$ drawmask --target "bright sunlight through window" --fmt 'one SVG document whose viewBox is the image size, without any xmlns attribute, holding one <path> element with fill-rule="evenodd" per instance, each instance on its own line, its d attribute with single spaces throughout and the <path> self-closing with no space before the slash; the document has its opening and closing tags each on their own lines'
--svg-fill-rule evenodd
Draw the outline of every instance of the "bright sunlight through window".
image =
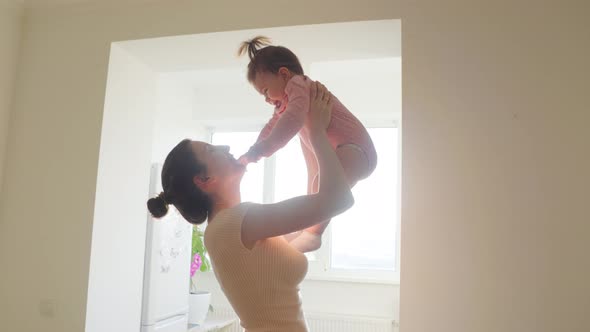
<svg viewBox="0 0 590 332">
<path fill-rule="evenodd" d="M 322 264 L 324 270 L 353 270 L 394 271 L 396 267 L 397 247 L 397 236 L 399 212 L 399 157 L 398 128 L 369 128 L 368 130 L 375 144 L 378 156 L 378 165 L 374 173 L 368 178 L 359 182 L 353 189 L 355 204 L 351 209 L 333 219 L 330 227 L 324 234 L 324 238 L 329 237 L 329 241 L 324 240 L 322 248 L 317 253 L 321 252 L 325 254 L 309 255 L 310 260 L 325 260 Z M 271 158 L 261 160 L 255 164 L 250 164 L 242 182 L 242 201 L 268 203 L 306 194 L 307 188 L 307 171 L 299 140 L 296 136 L 287 146 L 280 150 Z M 233 154 L 237 158 L 246 151 L 256 140 L 259 132 L 217 132 L 212 134 L 212 145 L 229 145 Z"/>
</svg>

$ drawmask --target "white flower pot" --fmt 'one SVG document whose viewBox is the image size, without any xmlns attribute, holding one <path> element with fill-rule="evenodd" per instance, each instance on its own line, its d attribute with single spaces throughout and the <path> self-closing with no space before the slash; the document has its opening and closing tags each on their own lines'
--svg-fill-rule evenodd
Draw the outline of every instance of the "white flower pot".
<svg viewBox="0 0 590 332">
<path fill-rule="evenodd" d="M 189 293 L 189 324 L 193 324 L 202 325 L 206 319 L 209 309 L 211 297 L 211 293 L 206 291 L 199 291 L 201 292 Z"/>
</svg>

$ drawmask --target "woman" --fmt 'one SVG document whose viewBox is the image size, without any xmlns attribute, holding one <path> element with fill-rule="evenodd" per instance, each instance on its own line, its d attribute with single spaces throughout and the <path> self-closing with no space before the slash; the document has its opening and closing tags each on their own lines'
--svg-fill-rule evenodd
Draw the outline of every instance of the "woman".
<svg viewBox="0 0 590 332">
<path fill-rule="evenodd" d="M 213 146 L 203 142 L 183 140 L 167 156 L 162 172 L 163 191 L 159 196 L 148 201 L 148 208 L 155 218 L 166 214 L 168 204 L 173 204 L 187 221 L 197 225 L 208 219 L 208 226 L 205 233 L 205 244 L 209 252 L 214 272 L 225 294 L 239 317 L 246 332 L 258 332 L 277 331 L 294 332 L 307 331 L 299 296 L 299 285 L 307 271 L 307 259 L 303 254 L 292 247 L 283 236 L 309 227 L 331 218 L 351 207 L 354 201 L 342 167 L 326 136 L 326 129 L 329 123 L 331 102 L 330 93 L 322 86 L 315 84 L 312 88 L 310 111 L 304 128 L 308 131 L 321 170 L 331 170 L 321 172 L 319 191 L 315 194 L 296 197 L 273 204 L 240 203 L 240 181 L 246 169 L 229 152 L 229 148 L 224 146 Z"/>
</svg>

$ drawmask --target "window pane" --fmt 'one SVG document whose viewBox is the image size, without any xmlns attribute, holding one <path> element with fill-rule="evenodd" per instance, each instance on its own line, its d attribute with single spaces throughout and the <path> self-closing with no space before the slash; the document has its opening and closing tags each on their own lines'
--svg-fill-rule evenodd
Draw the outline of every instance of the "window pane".
<svg viewBox="0 0 590 332">
<path fill-rule="evenodd" d="M 300 141 L 298 137 L 294 137 L 287 145 L 276 153 L 275 189 L 274 201 L 276 202 L 302 195 L 307 194 L 307 168 L 301 147 Z M 304 253 L 309 260 L 312 261 L 318 260 L 315 252 Z"/>
<path fill-rule="evenodd" d="M 241 183 L 241 198 L 243 202 L 248 202 L 263 203 L 263 181 L 264 163 L 261 159 L 258 163 L 252 163 L 247 166 L 247 171 L 244 176 Z M 227 145 L 230 147 L 230 151 L 237 159 L 249 149 L 251 145 L 255 143 L 259 133 L 257 132 L 217 132 L 212 135 L 212 145 Z"/>
<path fill-rule="evenodd" d="M 353 193 L 355 200 L 354 206 L 343 214 L 333 219 L 331 223 L 332 233 L 332 243 L 331 264 L 332 268 L 353 269 L 371 269 L 394 270 L 395 266 L 398 211 L 399 207 L 398 190 L 399 185 L 398 178 L 399 157 L 398 128 L 370 128 L 369 132 L 375 145 L 378 156 L 378 166 L 372 175 L 368 178 L 359 182 L 353 189 Z"/>
<path fill-rule="evenodd" d="M 307 169 L 300 142 L 298 137 L 294 137 L 287 145 L 276 153 L 275 189 L 274 201 L 276 202 L 298 196 L 307 194 Z"/>
</svg>

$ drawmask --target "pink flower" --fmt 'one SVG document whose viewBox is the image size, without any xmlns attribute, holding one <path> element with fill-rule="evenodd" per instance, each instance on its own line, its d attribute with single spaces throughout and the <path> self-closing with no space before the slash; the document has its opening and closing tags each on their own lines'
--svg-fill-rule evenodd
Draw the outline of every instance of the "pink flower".
<svg viewBox="0 0 590 332">
<path fill-rule="evenodd" d="M 191 277 L 193 277 L 196 271 L 199 270 L 202 264 L 202 260 L 199 254 L 197 253 L 194 254 L 193 260 L 191 264 L 191 268 L 190 273 Z"/>
</svg>

